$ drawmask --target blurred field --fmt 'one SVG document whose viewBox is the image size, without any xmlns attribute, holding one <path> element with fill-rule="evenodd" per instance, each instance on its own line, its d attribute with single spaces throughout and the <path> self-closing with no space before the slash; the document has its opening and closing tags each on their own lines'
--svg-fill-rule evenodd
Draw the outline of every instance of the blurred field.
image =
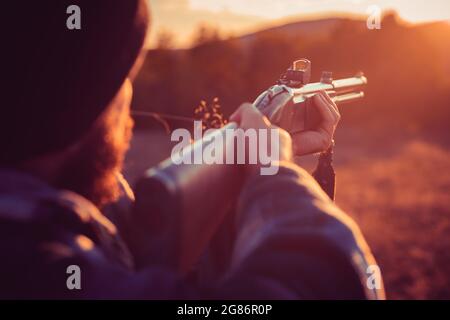
<svg viewBox="0 0 450 320">
<path fill-rule="evenodd" d="M 450 203 L 449 199 L 450 187 L 450 151 L 445 147 L 419 138 L 389 139 L 369 143 L 361 138 L 358 132 L 340 130 L 335 155 L 335 160 L 337 175 L 337 204 L 358 222 L 382 269 L 389 299 L 450 298 Z M 125 174 L 132 182 L 147 168 L 170 155 L 171 145 L 168 135 L 160 131 L 140 131 L 136 134 L 127 158 Z M 313 159 L 304 159 L 299 162 L 307 169 L 313 168 Z"/>
</svg>

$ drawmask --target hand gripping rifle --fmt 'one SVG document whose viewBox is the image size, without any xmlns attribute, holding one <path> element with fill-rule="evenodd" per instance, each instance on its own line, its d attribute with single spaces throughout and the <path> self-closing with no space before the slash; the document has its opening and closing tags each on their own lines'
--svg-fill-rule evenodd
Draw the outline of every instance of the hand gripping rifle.
<svg viewBox="0 0 450 320">
<path fill-rule="evenodd" d="M 161 263 L 169 264 L 178 269 L 181 274 L 186 274 L 198 260 L 230 208 L 234 204 L 243 183 L 242 166 L 226 164 L 176 164 L 170 158 L 148 170 L 138 182 L 135 189 L 135 213 L 145 220 L 149 226 L 149 231 L 158 235 L 152 246 L 154 246 L 154 257 L 159 257 Z M 279 80 L 277 84 L 265 91 L 255 100 L 254 105 L 276 125 L 288 131 L 291 135 L 316 128 L 321 120 L 321 116 L 312 103 L 310 98 L 320 91 L 326 91 L 338 105 L 361 99 L 365 94 L 358 89 L 367 83 L 367 79 L 361 74 L 347 79 L 333 80 L 330 72 L 323 72 L 320 82 L 309 83 L 311 68 L 311 64 L 306 58 L 295 62 Z M 237 124 L 232 122 L 184 148 L 181 157 L 192 158 L 196 151 L 202 150 L 213 141 L 213 135 L 222 135 L 225 142 L 222 156 L 225 157 L 227 146 L 235 147 L 233 143 L 227 143 L 226 129 L 237 129 Z"/>
</svg>

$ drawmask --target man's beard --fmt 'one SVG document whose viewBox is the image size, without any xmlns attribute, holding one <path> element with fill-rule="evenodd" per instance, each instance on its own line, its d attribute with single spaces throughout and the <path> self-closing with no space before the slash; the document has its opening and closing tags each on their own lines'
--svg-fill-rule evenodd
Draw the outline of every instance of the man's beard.
<svg viewBox="0 0 450 320">
<path fill-rule="evenodd" d="M 128 119 L 124 136 L 118 136 L 114 131 L 115 127 L 107 121 L 97 124 L 85 139 L 81 147 L 76 153 L 64 166 L 61 174 L 58 180 L 58 187 L 78 193 L 91 201 L 99 208 L 117 199 L 120 195 L 120 187 L 117 178 L 117 173 L 122 170 L 124 159 L 132 134 L 133 121 L 129 115 L 127 115 Z"/>
</svg>

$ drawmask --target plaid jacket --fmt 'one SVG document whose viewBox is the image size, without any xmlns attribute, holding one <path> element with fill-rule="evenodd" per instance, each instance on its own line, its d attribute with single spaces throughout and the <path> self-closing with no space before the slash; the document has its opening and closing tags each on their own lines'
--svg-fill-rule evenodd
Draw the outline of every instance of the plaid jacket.
<svg viewBox="0 0 450 320">
<path fill-rule="evenodd" d="M 30 175 L 10 170 L 0 170 L 0 298 L 59 298 L 156 299 L 183 298 L 322 299 L 371 299 L 384 297 L 383 287 L 374 288 L 368 284 L 370 276 L 368 267 L 375 263 L 367 245 L 354 222 L 333 204 L 307 172 L 292 164 L 282 164 L 277 176 L 255 176 L 246 185 L 239 198 L 237 219 L 232 221 L 236 231 L 233 235 L 232 245 L 226 269 L 219 272 L 208 270 L 208 254 L 194 275 L 182 278 L 168 266 L 152 264 L 152 257 L 146 257 L 146 264 L 137 266 L 127 241 L 128 235 L 123 233 L 141 229 L 143 225 L 132 216 L 133 197 L 125 182 L 124 198 L 107 211 L 112 212 L 110 220 L 86 199 L 70 191 L 55 189 Z M 73 287 L 74 266 L 78 269 L 79 285 Z M 142 244 L 151 242 L 155 235 L 149 234 Z"/>
</svg>

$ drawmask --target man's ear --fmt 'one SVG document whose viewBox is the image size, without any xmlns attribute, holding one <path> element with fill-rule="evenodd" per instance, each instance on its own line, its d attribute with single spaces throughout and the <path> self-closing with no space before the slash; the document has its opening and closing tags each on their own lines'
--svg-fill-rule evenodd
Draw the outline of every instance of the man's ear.
<svg viewBox="0 0 450 320">
<path fill-rule="evenodd" d="M 134 82 L 145 60 L 148 51 L 144 49 L 142 49 L 139 54 L 134 64 L 129 73 L 128 77 L 132 83 L 133 82 Z"/>
<path fill-rule="evenodd" d="M 114 98 L 106 109 L 103 115 L 102 114 L 103 119 L 100 118 L 99 121 L 106 121 L 111 125 L 117 128 L 122 128 L 126 127 L 126 123 L 129 119 L 130 109 L 133 91 L 131 80 L 127 77 Z"/>
<path fill-rule="evenodd" d="M 123 103 L 130 107 L 133 94 L 133 87 L 132 82 L 130 78 L 126 78 L 122 87 L 122 88 L 124 91 L 124 98 Z"/>
<path fill-rule="evenodd" d="M 110 102 L 103 115 L 103 117 L 108 117 L 108 115 L 116 114 L 118 113 L 129 112 L 129 106 L 130 108 L 133 93 L 133 89 L 131 81 L 129 78 L 126 78 L 114 97 Z"/>
</svg>

